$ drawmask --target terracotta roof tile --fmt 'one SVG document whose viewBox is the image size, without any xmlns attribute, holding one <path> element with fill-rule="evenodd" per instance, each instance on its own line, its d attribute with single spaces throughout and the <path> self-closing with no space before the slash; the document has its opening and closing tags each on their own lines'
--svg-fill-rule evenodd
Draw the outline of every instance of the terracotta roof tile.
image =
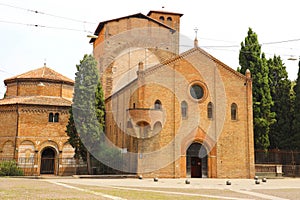
<svg viewBox="0 0 300 200">
<path fill-rule="evenodd" d="M 74 84 L 74 81 L 71 79 L 45 66 L 40 68 L 39 68 L 13 77 L 4 80 L 4 82 L 5 84 L 9 82 L 13 82 L 17 80 L 32 79 L 46 80 L 51 81 L 59 81 L 63 82 L 70 83 Z"/>
<path fill-rule="evenodd" d="M 5 98 L 0 100 L 0 105 L 6 105 L 19 104 L 36 105 L 40 105 L 59 106 L 71 106 L 72 102 L 70 99 L 68 99 L 60 97 L 44 96 L 17 96 L 19 97 Z"/>
<path fill-rule="evenodd" d="M 114 21 L 118 21 L 122 19 L 129 18 L 141 18 L 149 20 L 160 25 L 169 29 L 174 30 L 173 28 L 163 23 L 152 18 L 141 13 L 137 13 L 137 14 L 130 15 L 118 18 L 105 21 L 99 23 L 99 24 L 94 33 L 94 35 L 96 35 L 98 36 L 102 29 L 103 29 L 104 25 L 110 22 Z M 91 38 L 90 43 L 93 43 L 96 39 L 97 38 Z"/>
</svg>

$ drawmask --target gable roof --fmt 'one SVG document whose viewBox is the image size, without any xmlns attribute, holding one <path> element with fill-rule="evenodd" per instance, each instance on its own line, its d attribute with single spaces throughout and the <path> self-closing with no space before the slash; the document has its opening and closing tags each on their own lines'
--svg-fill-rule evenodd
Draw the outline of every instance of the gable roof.
<svg viewBox="0 0 300 200">
<path fill-rule="evenodd" d="M 191 49 L 184 52 L 179 55 L 174 56 L 161 61 L 161 62 L 149 68 L 145 69 L 144 74 L 145 76 L 149 75 L 153 73 L 157 70 L 180 59 L 185 59 L 188 55 L 193 54 L 198 52 L 204 55 L 210 59 L 217 63 L 227 71 L 235 76 L 240 79 L 246 79 L 246 76 L 238 72 L 222 62 L 207 52 L 202 49 L 198 47 L 195 47 Z M 108 96 L 106 100 L 111 98 L 113 96 L 124 90 L 124 89 L 133 84 L 137 81 L 137 78 L 136 78 L 124 86 L 114 93 L 109 96 Z"/>
<path fill-rule="evenodd" d="M 29 71 L 19 75 L 3 80 L 6 86 L 9 83 L 16 82 L 17 80 L 20 81 L 33 81 L 37 80 L 40 81 L 59 82 L 61 83 L 62 82 L 67 84 L 74 85 L 74 81 L 71 79 L 45 66 L 43 66 L 43 67 Z"/>
<path fill-rule="evenodd" d="M 151 73 L 157 69 L 162 67 L 173 62 L 175 62 L 180 59 L 184 59 L 187 56 L 194 53 L 199 52 L 207 57 L 220 65 L 229 72 L 233 74 L 237 77 L 241 79 L 245 79 L 246 77 L 246 76 L 238 72 L 222 62 L 210 54 L 199 47 L 195 47 L 191 49 L 184 52 L 179 55 L 175 56 L 165 60 L 158 64 L 152 67 L 145 70 L 145 75 L 148 75 L 146 74 Z"/>
<path fill-rule="evenodd" d="M 147 19 L 164 27 L 172 30 L 175 31 L 174 29 L 169 26 L 158 21 L 152 18 L 141 13 L 137 13 L 137 14 L 130 15 L 118 18 L 105 21 L 99 23 L 99 24 L 94 33 L 94 35 L 98 36 L 102 29 L 103 29 L 104 25 L 110 22 L 117 21 L 122 20 L 120 19 L 132 18 L 136 18 Z M 97 38 L 91 38 L 91 41 L 90 39 L 89 43 L 93 43 L 96 39 Z"/>
</svg>

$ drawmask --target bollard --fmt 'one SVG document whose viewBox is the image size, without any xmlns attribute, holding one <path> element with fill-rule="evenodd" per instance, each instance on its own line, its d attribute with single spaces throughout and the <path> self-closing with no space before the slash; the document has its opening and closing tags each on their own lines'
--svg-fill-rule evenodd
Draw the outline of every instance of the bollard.
<svg viewBox="0 0 300 200">
<path fill-rule="evenodd" d="M 262 182 L 267 182 L 267 178 L 266 180 L 265 176 L 262 180 Z"/>
<path fill-rule="evenodd" d="M 185 182 L 186 184 L 190 184 L 190 180 L 188 179 L 186 179 Z"/>
<path fill-rule="evenodd" d="M 259 180 L 255 180 L 255 184 L 260 184 L 260 181 Z"/>
<path fill-rule="evenodd" d="M 143 179 L 142 175 L 140 175 L 139 174 L 138 179 L 142 180 L 140 179 Z"/>
<path fill-rule="evenodd" d="M 158 178 L 156 176 L 154 179 L 154 182 L 158 182 Z"/>
<path fill-rule="evenodd" d="M 258 176 L 256 176 L 255 175 L 254 180 L 258 180 Z"/>
<path fill-rule="evenodd" d="M 227 180 L 226 183 L 226 185 L 231 185 L 231 181 L 229 180 Z"/>
</svg>

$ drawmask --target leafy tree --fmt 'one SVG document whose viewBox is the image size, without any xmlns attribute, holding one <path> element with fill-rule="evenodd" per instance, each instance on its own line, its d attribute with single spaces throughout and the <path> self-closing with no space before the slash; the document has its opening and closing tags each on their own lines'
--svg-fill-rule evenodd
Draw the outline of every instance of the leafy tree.
<svg viewBox="0 0 300 200">
<path fill-rule="evenodd" d="M 94 59 L 92 55 L 84 55 L 84 57 L 77 66 L 77 70 L 75 79 L 75 83 L 73 101 L 72 110 L 70 111 L 70 115 L 69 122 L 67 126 L 67 133 L 70 138 L 69 139 L 70 144 L 75 148 L 75 155 L 77 158 L 80 156 L 87 161 L 88 171 L 91 175 L 91 160 L 90 153 L 96 153 L 101 141 L 101 136 L 104 132 L 105 122 L 105 110 L 104 97 L 98 73 L 96 60 Z"/>
<path fill-rule="evenodd" d="M 69 122 L 67 126 L 67 133 L 70 138 L 69 139 L 70 144 L 75 148 L 75 157 L 77 158 L 81 157 L 87 162 L 88 172 L 90 174 L 92 173 L 91 168 L 92 163 L 97 164 L 101 167 L 105 164 L 112 166 L 116 166 L 121 157 L 120 151 L 106 143 L 105 136 L 105 102 L 103 90 L 101 85 L 97 68 L 97 63 L 92 55 L 84 55 L 84 57 L 77 66 L 77 70 L 76 74 L 72 109 L 70 111 L 70 115 Z"/>
<path fill-rule="evenodd" d="M 79 135 L 76 129 L 75 123 L 74 121 L 72 108 L 70 108 L 69 113 L 69 121 L 67 125 L 67 130 L 66 130 L 68 137 L 69 135 L 68 142 L 71 144 L 75 151 L 75 153 L 74 157 L 77 159 L 84 158 L 82 159 L 86 161 L 86 149 L 84 145 L 83 145 Z"/>
<path fill-rule="evenodd" d="M 274 105 L 272 106 L 271 111 L 276 113 L 276 123 L 272 124 L 270 128 L 270 136 L 269 134 L 270 142 L 270 148 L 273 149 L 275 148 L 280 149 L 290 149 L 290 145 L 292 133 L 293 104 L 293 100 L 291 92 L 291 82 L 288 78 L 288 74 L 284 65 L 281 60 L 280 56 L 275 56 L 274 54 L 274 58 L 268 60 L 268 64 L 270 73 L 269 72 L 270 90 L 271 94 Z"/>
<path fill-rule="evenodd" d="M 261 46 L 258 41 L 257 34 L 249 28 L 247 36 L 244 42 L 241 43 L 241 49 L 239 55 L 239 63 L 241 67 L 239 70 L 240 73 L 245 74 L 246 70 L 249 69 L 252 75 L 253 81 L 253 112 L 254 130 L 255 148 L 267 150 L 270 144 L 269 137 L 270 127 L 275 121 L 275 113 L 271 111 L 271 107 L 273 104 L 272 98 L 270 93 L 269 80 L 268 74 L 269 70 L 266 59 L 264 53 L 261 53 Z"/>
<path fill-rule="evenodd" d="M 296 84 L 294 87 L 295 97 L 294 108 L 294 112 L 293 129 L 293 135 L 291 145 L 295 150 L 300 150 L 300 111 L 299 113 L 300 107 L 300 61 L 299 59 L 298 68 L 299 66 L 297 80 L 296 79 Z"/>
</svg>

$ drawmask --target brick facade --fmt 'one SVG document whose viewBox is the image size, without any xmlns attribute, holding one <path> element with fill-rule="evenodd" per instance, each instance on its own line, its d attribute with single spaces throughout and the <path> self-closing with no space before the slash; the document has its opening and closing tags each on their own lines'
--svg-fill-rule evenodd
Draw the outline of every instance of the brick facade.
<svg viewBox="0 0 300 200">
<path fill-rule="evenodd" d="M 183 14 L 157 11 L 150 11 L 148 16 L 140 14 L 125 17 L 100 23 L 95 32 L 99 37 L 91 40 L 94 46 L 94 56 L 99 62 L 99 68 L 106 99 L 106 136 L 119 148 L 126 149 L 126 156 L 130 158 L 125 171 L 152 177 L 187 177 L 250 178 L 254 176 L 254 156 L 252 110 L 252 85 L 250 71 L 245 75 L 240 74 L 198 47 L 195 41 L 195 47 L 178 55 L 180 18 Z M 201 95 L 198 99 L 193 96 L 194 86 L 202 90 Z M 135 33 L 142 28 L 147 30 L 140 36 Z M 153 36 L 158 27 L 160 31 L 159 37 Z M 196 151 L 198 156 L 191 154 Z M 200 156 L 201 151 L 206 153 Z M 210 104 L 211 110 L 207 109 Z M 151 44 L 147 41 L 151 39 Z M 160 45 L 163 41 L 165 45 Z"/>
<path fill-rule="evenodd" d="M 71 106 L 71 101 L 73 94 L 74 81 L 59 74 L 48 67 L 44 67 L 4 80 L 7 87 L 6 95 L 4 99 L 0 100 L 0 132 L 0 159 L 16 159 L 19 165 L 27 175 L 39 175 L 43 170 L 41 166 L 43 158 L 42 154 L 48 149 L 54 153 L 53 157 L 49 158 L 54 166 L 51 172 L 44 172 L 59 175 L 74 173 L 69 171 L 64 167 L 63 158 L 70 160 L 74 154 L 74 150 L 67 141 L 68 137 L 65 132 L 69 117 L 69 110 Z M 50 113 L 58 114 L 58 118 L 57 122 L 50 121 L 49 117 Z M 31 171 L 26 171 L 27 167 Z"/>
</svg>

